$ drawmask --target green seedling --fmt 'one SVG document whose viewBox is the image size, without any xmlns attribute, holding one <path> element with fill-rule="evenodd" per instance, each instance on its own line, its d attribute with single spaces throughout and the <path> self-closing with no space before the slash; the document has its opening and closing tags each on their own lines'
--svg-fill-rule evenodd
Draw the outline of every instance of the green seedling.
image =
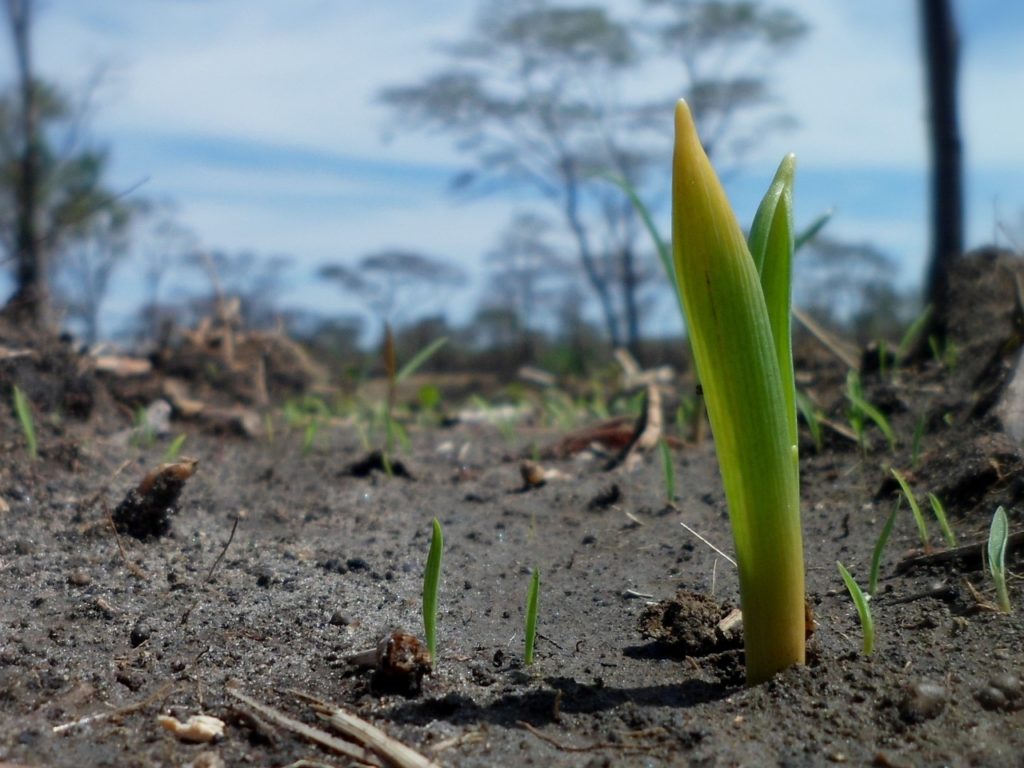
<svg viewBox="0 0 1024 768">
<path fill-rule="evenodd" d="M 179 456 L 187 438 L 187 433 L 181 433 L 174 438 L 165 451 L 163 461 L 169 463 L 176 461 Z"/>
<path fill-rule="evenodd" d="M 666 495 L 666 500 L 669 505 L 674 504 L 675 494 L 675 472 L 671 450 L 666 440 L 663 438 L 659 440 L 659 450 L 661 459 L 665 491 Z"/>
<path fill-rule="evenodd" d="M 701 143 L 688 106 L 682 101 L 677 105 L 673 184 L 673 260 L 676 285 L 685 313 L 697 372 L 702 385 L 729 509 L 738 566 L 743 617 L 747 680 L 750 685 L 765 681 L 781 670 L 805 661 L 805 588 L 799 498 L 797 430 L 791 343 L 791 276 L 793 247 L 792 192 L 795 158 L 785 157 L 755 216 L 748 244 Z"/>
<path fill-rule="evenodd" d="M 863 635 L 863 652 L 865 656 L 870 656 L 874 649 L 874 626 L 869 604 L 869 597 L 865 595 L 843 564 L 837 561 L 838 570 L 852 598 L 858 613 Z"/>
<path fill-rule="evenodd" d="M 876 425 L 886 438 L 890 450 L 895 450 L 896 444 L 895 435 L 887 418 L 873 405 L 864 396 L 859 374 L 855 369 L 851 369 L 847 376 L 847 387 L 846 396 L 851 406 L 849 414 L 849 419 L 862 450 L 866 450 L 865 436 L 865 418 L 869 419 Z"/>
<path fill-rule="evenodd" d="M 17 385 L 13 385 L 13 407 L 26 441 L 27 450 L 30 460 L 35 461 L 38 454 L 38 446 L 33 414 L 28 400 L 21 389 Z"/>
<path fill-rule="evenodd" d="M 928 304 L 906 330 L 901 340 L 897 350 L 897 360 L 902 361 L 911 355 L 921 336 L 930 321 L 933 314 L 933 306 Z"/>
<path fill-rule="evenodd" d="M 1008 519 L 1004 508 L 999 505 L 994 514 L 990 529 L 987 550 L 989 569 L 996 587 L 997 599 L 1000 610 L 1006 613 L 1012 612 L 1007 586 L 1005 557 L 1009 533 Z"/>
<path fill-rule="evenodd" d="M 868 592 L 873 598 L 877 593 L 882 556 L 892 532 L 896 518 L 902 502 L 902 497 L 898 497 L 893 509 L 886 521 L 873 549 L 869 578 Z"/>
<path fill-rule="evenodd" d="M 925 520 L 915 496 L 909 485 L 903 475 L 896 468 L 891 468 L 891 473 L 899 484 L 903 494 L 907 500 L 916 523 L 923 548 L 927 551 L 931 549 L 929 540 L 929 536 Z"/>
<path fill-rule="evenodd" d="M 957 547 L 957 539 L 948 522 L 944 506 L 938 497 L 933 493 L 929 493 L 928 498 L 934 513 L 947 544 L 951 548 Z"/>
<path fill-rule="evenodd" d="M 810 433 L 817 453 L 821 452 L 823 448 L 823 431 L 821 423 L 821 414 L 809 397 L 801 391 L 796 391 L 796 405 L 801 417 L 807 425 Z"/>
<path fill-rule="evenodd" d="M 432 663 L 436 662 L 437 638 L 437 618 L 443 547 L 443 536 L 441 526 L 437 518 L 434 518 L 432 526 L 432 536 L 424 573 L 422 601 L 422 607 L 424 630 L 428 648 Z"/>
<path fill-rule="evenodd" d="M 540 581 L 540 569 L 534 568 L 528 589 L 526 606 L 525 629 L 525 641 L 524 660 L 526 665 L 532 665 L 534 660 L 534 653 L 537 630 L 537 622 Z"/>
</svg>

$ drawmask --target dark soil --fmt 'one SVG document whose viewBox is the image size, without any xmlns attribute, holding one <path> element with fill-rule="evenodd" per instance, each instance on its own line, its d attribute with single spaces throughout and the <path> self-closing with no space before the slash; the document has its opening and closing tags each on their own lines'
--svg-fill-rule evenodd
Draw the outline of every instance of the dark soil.
<svg viewBox="0 0 1024 768">
<path fill-rule="evenodd" d="M 18 383 L 36 406 L 41 456 L 31 463 L 9 406 L 0 419 L 0 760 L 32 766 L 214 765 L 284 766 L 305 759 L 332 766 L 349 763 L 257 714 L 228 693 L 230 686 L 305 723 L 319 725 L 302 692 L 355 712 L 444 766 L 551 765 L 582 766 L 741 765 L 1021 766 L 1024 762 L 1024 583 L 1011 577 L 1012 615 L 991 611 L 994 589 L 977 556 L 924 558 L 911 514 L 903 507 L 883 560 L 881 588 L 873 601 L 877 652 L 864 658 L 857 614 L 835 568 L 840 559 L 865 587 L 873 546 L 897 497 L 889 466 L 903 470 L 925 505 L 936 554 L 944 548 L 924 495 L 940 496 L 962 545 L 985 540 L 995 506 L 1005 504 L 1013 532 L 1023 528 L 1024 455 L 994 415 L 1001 388 L 1018 360 L 1020 314 L 1012 287 L 1020 266 L 1001 255 L 982 255 L 956 298 L 964 318 L 951 321 L 958 357 L 863 374 L 865 393 L 890 419 L 899 443 L 891 452 L 878 429 L 869 425 L 865 450 L 828 427 L 821 453 L 804 434 L 801 463 L 808 597 L 815 621 L 808 663 L 756 688 L 745 688 L 739 637 L 716 627 L 738 601 L 735 569 L 678 524 L 681 520 L 728 553 L 731 547 L 726 509 L 711 441 L 676 450 L 677 498 L 667 505 L 659 458 L 652 454 L 633 471 L 603 471 L 604 457 L 586 453 L 542 462 L 567 476 L 524 488 L 518 462 L 565 437 L 566 429 L 521 426 L 512 433 L 480 425 L 411 429 L 412 448 L 399 454 L 406 476 L 387 477 L 349 424 L 324 428 L 307 455 L 300 434 L 278 429 L 271 441 L 189 429 L 185 453 L 199 461 L 162 527 L 144 540 L 111 533 L 110 515 L 159 463 L 171 437 L 129 442 L 120 435 L 131 420 L 105 385 L 64 347 L 0 360 L 0 396 Z M 347 657 L 375 647 L 397 627 L 420 635 L 420 583 L 435 515 L 445 532 L 438 659 L 420 687 L 396 688 Z M 845 369 L 817 350 L 801 357 L 798 380 L 837 425 L 846 426 Z M 156 723 L 158 715 L 213 715 L 228 723 L 223 740 L 207 745 L 186 744 Z M 522 665 L 524 596 L 534 566 L 542 571 L 537 661 Z M 913 463 L 913 433 L 923 423 L 919 462 Z"/>
</svg>

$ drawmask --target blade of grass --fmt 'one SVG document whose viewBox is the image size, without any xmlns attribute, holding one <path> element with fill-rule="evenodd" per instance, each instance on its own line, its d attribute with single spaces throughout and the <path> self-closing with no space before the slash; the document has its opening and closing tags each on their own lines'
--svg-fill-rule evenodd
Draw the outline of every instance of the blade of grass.
<svg viewBox="0 0 1024 768">
<path fill-rule="evenodd" d="M 858 612 L 863 635 L 863 652 L 866 657 L 872 655 L 874 648 L 874 625 L 867 596 L 862 591 L 849 572 L 841 562 L 837 561 L 838 569 Z"/>
<path fill-rule="evenodd" d="M 817 236 L 830 220 L 833 215 L 834 211 L 830 208 L 818 216 L 815 220 L 796 236 L 794 243 L 794 252 L 798 251 Z"/>
<path fill-rule="evenodd" d="M 948 522 L 944 507 L 942 503 L 934 493 L 929 493 L 928 498 L 934 513 L 947 544 L 951 548 L 957 547 L 957 539 Z"/>
<path fill-rule="evenodd" d="M 925 520 L 917 501 L 904 476 L 895 468 L 891 468 L 891 472 L 899 484 L 903 493 L 907 500 L 910 507 L 921 538 L 923 548 L 928 552 L 930 549 L 929 537 Z"/>
<path fill-rule="evenodd" d="M 439 591 L 443 549 L 443 537 L 441 525 L 435 516 L 432 525 L 432 537 L 424 574 L 422 604 L 424 631 L 432 663 L 436 663 L 437 637 L 437 616 L 439 600 Z"/>
<path fill-rule="evenodd" d="M 31 406 L 23 392 L 16 384 L 13 388 L 13 406 L 27 444 L 27 450 L 30 460 L 35 461 L 38 454 L 38 447 L 37 438 Z"/>
<path fill-rule="evenodd" d="M 534 653 L 537 628 L 537 622 L 540 582 L 540 573 L 538 568 L 534 568 L 528 589 L 525 624 L 525 641 L 524 660 L 526 665 L 532 665 L 534 660 Z"/>
<path fill-rule="evenodd" d="M 415 354 L 395 375 L 395 382 L 400 383 L 410 377 L 444 346 L 448 341 L 447 337 L 440 337 Z"/>
<path fill-rule="evenodd" d="M 672 459 L 671 450 L 666 440 L 663 438 L 659 440 L 659 449 L 661 458 L 666 499 L 669 505 L 674 504 L 675 494 L 675 473 Z"/>
<path fill-rule="evenodd" d="M 848 373 L 847 380 L 847 390 L 846 395 L 852 406 L 870 419 L 882 432 L 887 441 L 890 451 L 895 450 L 896 444 L 896 437 L 887 418 L 872 404 L 864 397 L 859 375 L 855 369 L 851 369 Z"/>
<path fill-rule="evenodd" d="M 893 509 L 886 521 L 873 549 L 869 578 L 868 594 L 874 597 L 877 591 L 882 555 L 893 530 L 895 521 L 902 502 L 902 497 L 898 497 Z"/>
</svg>

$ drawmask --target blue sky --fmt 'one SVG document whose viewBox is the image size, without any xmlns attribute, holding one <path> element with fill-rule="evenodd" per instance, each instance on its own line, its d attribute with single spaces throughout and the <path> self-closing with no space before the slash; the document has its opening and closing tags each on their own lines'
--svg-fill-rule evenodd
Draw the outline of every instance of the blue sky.
<svg viewBox="0 0 1024 768">
<path fill-rule="evenodd" d="M 93 136 L 112 149 L 112 183 L 124 189 L 146 178 L 142 194 L 176 201 L 180 218 L 207 248 L 293 254 L 297 266 L 281 286 L 281 303 L 351 313 L 336 289 L 315 283 L 316 266 L 329 261 L 351 262 L 382 247 L 409 247 L 454 260 L 476 274 L 514 208 L 514 201 L 493 197 L 475 203 L 459 202 L 447 194 L 447 180 L 464 164 L 445 138 L 389 131 L 387 112 L 374 101 L 382 86 L 416 81 L 443 62 L 437 43 L 458 39 L 469 27 L 476 4 L 470 0 L 288 0 L 46 0 L 36 31 L 41 73 L 74 88 L 101 67 L 105 75 L 94 102 Z M 808 39 L 778 67 L 775 90 L 800 124 L 796 130 L 768 137 L 726 182 L 741 219 L 747 222 L 782 153 L 798 154 L 797 222 L 834 207 L 831 234 L 855 241 L 870 240 L 899 260 L 902 283 L 918 281 L 927 247 L 926 154 L 916 3 L 887 0 L 795 0 L 783 4 L 798 10 L 813 27 Z M 1018 138 L 1024 121 L 1024 4 L 1002 0 L 960 0 L 956 5 L 963 36 L 961 110 L 965 146 L 969 246 L 992 241 L 997 218 L 1015 225 L 1024 209 L 1024 143 Z M 113 325 L 134 309 L 139 269 L 129 262 L 120 270 L 107 308 Z M 468 291 L 454 306 L 456 319 L 468 317 L 478 297 Z M 0 61 L 0 77 L 8 79 L 11 70 L 10 53 Z"/>
</svg>

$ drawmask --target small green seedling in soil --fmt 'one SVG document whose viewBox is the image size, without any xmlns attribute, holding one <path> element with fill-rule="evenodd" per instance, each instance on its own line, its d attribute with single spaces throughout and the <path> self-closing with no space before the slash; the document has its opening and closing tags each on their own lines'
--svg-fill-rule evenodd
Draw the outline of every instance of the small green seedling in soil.
<svg viewBox="0 0 1024 768">
<path fill-rule="evenodd" d="M 722 186 L 706 154 L 686 102 L 679 102 L 676 112 L 676 138 L 673 165 L 673 264 L 677 293 L 684 308 L 692 351 L 711 425 L 731 521 L 739 574 L 747 683 L 762 683 L 784 668 L 805 662 L 805 585 L 799 497 L 798 441 L 791 339 L 791 279 L 794 242 L 792 200 L 795 157 L 784 158 L 754 218 L 749 237 L 745 238 Z"/>
<path fill-rule="evenodd" d="M 863 652 L 865 656 L 870 656 L 874 649 L 874 626 L 869 604 L 869 597 L 865 595 L 843 564 L 837 561 L 838 570 L 853 600 L 859 616 L 863 635 Z"/>
<path fill-rule="evenodd" d="M 994 514 L 990 529 L 987 550 L 990 571 L 996 588 L 997 600 L 1000 610 L 1009 614 L 1012 610 L 1007 587 L 1005 558 L 1009 532 L 1008 519 L 1004 508 L 999 505 Z"/>
<path fill-rule="evenodd" d="M 871 420 L 885 436 L 890 450 L 895 450 L 896 442 L 895 435 L 887 418 L 875 407 L 864 396 L 859 374 L 855 369 L 851 369 L 847 376 L 847 387 L 846 396 L 851 405 L 849 416 L 850 421 L 862 450 L 866 449 L 864 435 L 865 417 Z"/>
<path fill-rule="evenodd" d="M 897 359 L 902 362 L 913 352 L 921 335 L 931 319 L 933 312 L 933 305 L 928 304 L 906 330 L 901 340 L 897 350 Z"/>
<path fill-rule="evenodd" d="M 947 544 L 951 548 L 957 547 L 957 539 L 948 522 L 944 506 L 938 497 L 933 493 L 929 493 L 928 498 L 934 513 Z"/>
<path fill-rule="evenodd" d="M 537 622 L 540 580 L 540 573 L 538 568 L 534 568 L 528 589 L 527 598 L 525 624 L 525 641 L 524 660 L 526 665 L 532 665 L 534 660 L 534 653 L 537 630 Z"/>
<path fill-rule="evenodd" d="M 169 463 L 176 461 L 179 456 L 187 438 L 187 433 L 181 433 L 174 438 L 165 451 L 164 456 L 164 462 Z"/>
<path fill-rule="evenodd" d="M 918 503 L 904 476 L 895 468 L 891 468 L 891 473 L 900 485 L 902 491 L 908 502 L 918 529 L 922 545 L 925 551 L 930 551 L 929 536 L 925 520 Z"/>
<path fill-rule="evenodd" d="M 13 388 L 13 407 L 26 441 L 27 451 L 32 462 L 36 459 L 38 454 L 38 446 L 34 420 L 30 404 L 21 389 L 16 384 Z"/>
<path fill-rule="evenodd" d="M 666 440 L 663 438 L 659 440 L 659 450 L 661 459 L 665 491 L 666 495 L 666 500 L 669 505 L 673 505 L 675 498 L 675 473 L 671 449 Z"/>
<path fill-rule="evenodd" d="M 424 574 L 423 585 L 422 606 L 424 631 L 432 663 L 436 661 L 437 637 L 437 618 L 443 546 L 443 536 L 441 526 L 437 518 L 433 518 L 432 537 Z"/>
<path fill-rule="evenodd" d="M 896 504 L 887 519 L 873 549 L 869 579 L 868 595 L 876 596 L 880 571 L 882 555 L 893 530 L 895 521 L 902 502 L 902 496 L 897 498 Z"/>
</svg>

